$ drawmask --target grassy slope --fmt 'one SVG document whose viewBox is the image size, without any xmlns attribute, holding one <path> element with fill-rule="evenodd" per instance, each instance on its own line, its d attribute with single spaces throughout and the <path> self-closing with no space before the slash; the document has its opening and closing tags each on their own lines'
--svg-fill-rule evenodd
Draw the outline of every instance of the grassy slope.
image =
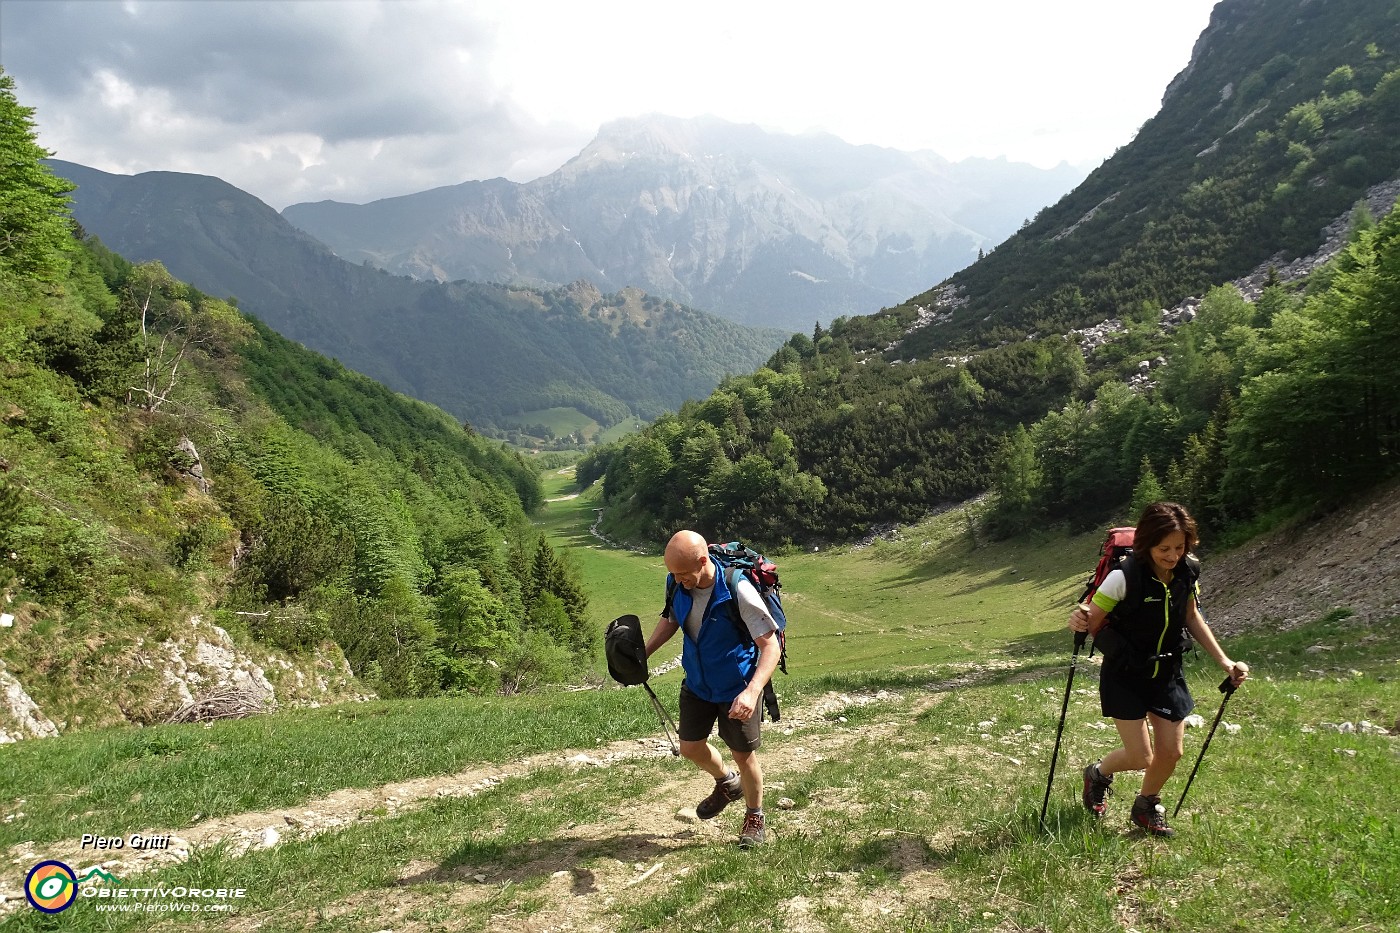
<svg viewBox="0 0 1400 933">
<path fill-rule="evenodd" d="M 1400 705 L 1400 619 L 1361 632 L 1343 619 L 1323 620 L 1285 635 L 1239 637 L 1229 648 L 1255 665 L 1257 679 L 1232 699 L 1225 718 L 1240 731 L 1218 731 L 1171 843 L 1142 839 L 1122 825 L 1135 782 L 1125 775 L 1102 828 L 1090 824 L 1077 803 L 1077 767 L 1112 744 L 1096 709 L 1094 663 L 1082 664 L 1070 708 L 1047 836 L 1035 830 L 1065 679 L 1063 612 L 1096 542 L 1054 540 L 968 550 L 956 517 L 944 516 L 896 541 L 838 555 L 798 555 L 782 560 L 793 618 L 793 676 L 779 680 L 788 709 L 800 710 L 828 691 L 894 690 L 900 699 L 832 714 L 820 725 L 768 731 L 771 842 L 761 875 L 732 845 L 730 813 L 696 834 L 668 816 L 705 789 L 689 766 L 651 757 L 580 772 L 549 766 L 485 791 L 236 857 L 213 850 L 140 880 L 246 886 L 245 917 L 209 926 L 334 930 L 529 929 L 575 923 L 575 929 L 1084 930 L 1256 930 L 1393 929 L 1400 917 L 1400 834 L 1386 802 L 1400 772 L 1396 737 L 1337 733 L 1322 724 L 1366 719 L 1388 726 Z M 522 698 L 369 704 L 216 725 L 88 734 L 0 749 L 7 780 L 0 813 L 26 816 L 0 824 L 0 842 L 60 840 L 84 831 L 110 834 L 311 798 L 330 789 L 452 771 L 464 764 L 657 732 L 656 723 L 635 690 Z M 579 551 L 599 624 L 624 611 L 654 612 L 661 564 L 655 556 L 587 548 Z M 82 903 L 54 919 L 23 909 L 5 924 L 18 929 L 146 929 L 149 917 L 100 913 Z M 583 541 L 592 506 L 583 498 L 561 501 L 544 519 L 556 540 Z M 1218 673 L 1197 658 L 1187 672 L 1207 723 L 1218 705 Z M 1185 759 L 1164 798 L 1172 807 L 1204 737 L 1192 729 Z M 665 869 L 634 889 L 637 870 L 657 863 Z M 184 915 L 162 918 L 167 927 L 201 921 Z M 791 811 L 772 808 L 779 793 L 795 801 Z M 674 674 L 657 691 L 673 704 Z M 1 877 L 12 892 L 23 878 Z"/>
<path fill-rule="evenodd" d="M 549 428 L 557 438 L 581 429 L 588 436 L 598 431 L 600 426 L 594 419 L 574 408 L 557 407 L 525 411 L 502 421 L 512 426 L 541 425 Z"/>
<path fill-rule="evenodd" d="M 892 671 L 943 662 L 976 661 L 991 656 L 1022 657 L 1027 651 L 1052 650 L 1062 638 L 1055 626 L 1076 597 L 1102 538 L 1098 531 L 1067 540 L 1062 537 L 992 543 L 978 547 L 971 560 L 962 512 L 951 512 L 865 548 L 846 547 L 823 553 L 798 553 L 778 558 L 790 622 L 789 655 L 793 675 L 813 676 L 853 670 Z M 577 555 L 586 581 L 591 581 L 590 611 L 599 627 L 623 613 L 637 613 L 648 631 L 661 607 L 665 570 L 659 553 L 645 554 L 605 548 L 588 532 L 598 500 L 595 490 L 555 503 L 543 520 L 546 532 Z M 546 498 L 567 495 L 568 477 L 559 473 L 543 481 Z"/>
</svg>

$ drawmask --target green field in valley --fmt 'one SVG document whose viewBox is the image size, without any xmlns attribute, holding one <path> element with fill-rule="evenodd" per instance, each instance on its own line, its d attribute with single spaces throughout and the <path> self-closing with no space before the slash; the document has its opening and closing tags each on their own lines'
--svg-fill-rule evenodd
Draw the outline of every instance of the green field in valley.
<svg viewBox="0 0 1400 933">
<path fill-rule="evenodd" d="M 1064 623 L 1102 540 L 1098 532 L 1075 537 L 973 544 L 962 511 L 954 510 L 866 546 L 783 555 L 777 559 L 784 585 L 783 596 L 790 623 L 788 652 L 795 671 L 807 676 L 864 670 L 887 672 L 947 662 L 975 662 L 987 658 L 1013 658 L 1052 649 L 1065 641 Z M 617 615 L 636 613 L 649 631 L 664 601 L 663 540 L 648 554 L 609 547 L 589 531 L 596 518 L 597 492 L 553 502 L 541 523 L 556 544 L 567 547 L 577 558 L 590 594 L 591 615 L 601 628 Z M 546 476 L 546 497 L 557 498 L 574 493 L 569 472 Z"/>
</svg>

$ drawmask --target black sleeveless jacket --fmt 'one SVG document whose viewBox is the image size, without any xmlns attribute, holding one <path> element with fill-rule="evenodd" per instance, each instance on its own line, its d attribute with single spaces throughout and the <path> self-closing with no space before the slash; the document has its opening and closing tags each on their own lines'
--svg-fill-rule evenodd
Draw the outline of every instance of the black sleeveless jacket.
<svg viewBox="0 0 1400 933">
<path fill-rule="evenodd" d="M 1121 564 L 1127 583 L 1127 593 L 1108 615 L 1107 622 L 1095 638 L 1094 646 L 1104 655 L 1104 670 L 1140 677 L 1155 678 L 1172 674 L 1180 669 L 1182 655 L 1190 646 L 1191 640 L 1187 624 L 1187 611 L 1196 592 L 1200 563 L 1188 555 L 1176 566 L 1171 584 L 1165 585 L 1156 578 L 1149 565 L 1141 564 L 1129 556 Z"/>
</svg>

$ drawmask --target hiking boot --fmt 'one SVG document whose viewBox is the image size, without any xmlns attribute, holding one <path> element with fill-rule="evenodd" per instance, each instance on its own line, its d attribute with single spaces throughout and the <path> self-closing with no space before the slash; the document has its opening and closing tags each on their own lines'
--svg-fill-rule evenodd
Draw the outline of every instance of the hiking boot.
<svg viewBox="0 0 1400 933">
<path fill-rule="evenodd" d="M 763 843 L 765 836 L 765 817 L 763 811 L 750 811 L 746 812 L 745 818 L 738 842 L 740 848 L 746 849 Z"/>
<path fill-rule="evenodd" d="M 726 778 L 716 781 L 714 790 L 705 798 L 696 805 L 696 814 L 700 820 L 710 820 L 724 810 L 727 805 L 743 796 L 743 792 L 740 777 L 736 772 L 730 771 Z"/>
<path fill-rule="evenodd" d="M 1167 825 L 1165 817 L 1165 808 L 1160 802 L 1160 796 L 1138 795 L 1134 803 L 1130 815 L 1130 822 L 1150 834 L 1161 837 L 1171 837 L 1176 832 Z"/>
<path fill-rule="evenodd" d="M 1105 798 L 1111 787 L 1113 776 L 1105 776 L 1099 771 L 1098 762 L 1089 764 L 1083 771 L 1083 791 L 1082 798 L 1084 806 L 1096 817 L 1102 817 L 1106 809 Z"/>
</svg>

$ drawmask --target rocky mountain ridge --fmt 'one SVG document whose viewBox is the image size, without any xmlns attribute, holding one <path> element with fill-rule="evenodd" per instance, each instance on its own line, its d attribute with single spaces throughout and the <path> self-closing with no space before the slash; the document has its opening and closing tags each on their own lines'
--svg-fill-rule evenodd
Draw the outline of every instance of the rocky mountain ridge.
<svg viewBox="0 0 1400 933">
<path fill-rule="evenodd" d="M 813 324 L 899 302 L 969 263 L 1084 177 L 1066 164 L 1048 171 L 1003 160 L 970 159 L 954 163 L 928 152 L 906 153 L 870 146 L 852 146 L 826 134 L 787 136 L 711 118 L 687 120 L 654 116 L 608 123 L 580 154 L 550 175 L 521 186 L 501 179 L 467 183 L 361 205 L 325 202 L 290 205 L 282 215 L 348 259 L 419 278 L 545 285 L 587 278 L 606 290 L 631 285 L 750 324 L 805 330 Z"/>
<path fill-rule="evenodd" d="M 1290 260 L 1284 252 L 1277 253 L 1245 275 L 1228 282 L 1249 302 L 1257 301 L 1270 278 L 1281 284 L 1300 282 L 1337 256 L 1348 241 L 1354 221 L 1354 209 L 1337 217 L 1320 231 L 1322 242 L 1314 252 Z M 949 323 L 956 311 L 967 304 L 966 292 L 954 283 L 948 281 L 925 295 L 925 301 L 915 305 L 915 318 L 902 336 L 907 337 L 924 329 Z M 1120 318 L 1109 318 L 1095 324 L 1069 332 L 1088 355 L 1127 330 Z M 1371 186 L 1358 204 L 1373 217 L 1383 216 L 1394 208 L 1400 196 L 1400 177 Z M 1193 320 L 1204 296 L 1192 295 L 1160 311 L 1161 326 L 1165 332 Z M 945 357 L 950 362 L 966 362 L 967 356 Z M 900 341 L 883 348 L 883 352 L 892 352 L 899 347 Z M 1157 365 L 1163 361 L 1143 361 L 1142 369 Z"/>
</svg>

